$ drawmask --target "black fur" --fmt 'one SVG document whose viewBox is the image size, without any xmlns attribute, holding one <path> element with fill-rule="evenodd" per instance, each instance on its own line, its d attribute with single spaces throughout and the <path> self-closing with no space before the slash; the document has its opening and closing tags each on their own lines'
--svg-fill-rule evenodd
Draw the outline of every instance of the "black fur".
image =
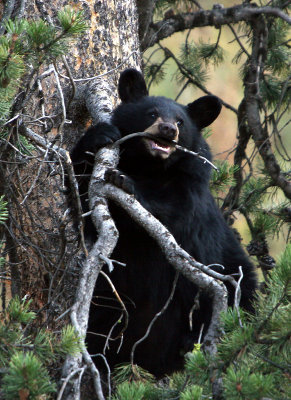
<svg viewBox="0 0 291 400">
<path fill-rule="evenodd" d="M 242 295 L 241 306 L 250 311 L 256 280 L 253 267 L 217 208 L 209 189 L 210 166 L 196 157 L 177 150 L 165 158 L 160 157 L 163 152 L 157 151 L 151 153 L 143 140 L 136 138 L 122 144 L 119 171 L 108 171 L 107 180 L 134 194 L 141 204 L 163 223 L 174 236 L 177 242 L 197 260 L 207 265 L 217 263 L 224 265 L 225 269 L 218 271 L 224 274 L 237 274 L 239 265 L 243 267 Z M 159 119 L 179 130 L 179 144 L 202 155 L 210 160 L 210 151 L 199 130 L 213 122 L 220 112 L 221 104 L 215 96 L 204 96 L 185 107 L 165 97 L 148 97 L 143 75 L 132 69 L 122 72 L 119 84 L 119 91 L 122 102 L 113 113 L 112 124 L 99 124 L 90 128 L 75 147 L 71 155 L 78 178 L 84 211 L 88 211 L 87 198 L 87 188 L 94 158 L 84 152 L 93 152 L 127 134 L 144 131 Z M 123 342 L 117 354 L 120 339 L 110 340 L 105 354 L 111 367 L 122 362 L 129 362 L 132 345 L 144 335 L 152 318 L 162 308 L 169 296 L 172 287 L 175 271 L 167 261 L 156 243 L 115 204 L 109 204 L 120 235 L 119 240 L 112 258 L 124 263 L 126 267 L 116 265 L 110 276 L 129 313 L 129 324 L 123 335 Z M 199 298 L 200 308 L 193 313 L 193 331 L 189 327 L 189 313 L 194 303 L 197 287 L 180 275 L 173 299 L 165 313 L 156 321 L 148 338 L 138 346 L 135 355 L 135 362 L 159 377 L 183 367 L 183 354 L 193 347 L 203 323 L 205 333 L 211 317 L 211 300 L 207 293 L 201 293 Z M 87 340 L 89 352 L 93 354 L 103 352 L 106 337 L 116 322 L 111 337 L 116 338 L 124 326 L 125 317 L 117 323 L 122 314 L 120 305 L 116 300 L 106 280 L 100 276 L 95 289 L 95 295 L 91 309 Z M 88 218 L 85 231 L 87 238 L 96 239 L 96 233 L 93 225 Z M 229 287 L 229 304 L 233 304 L 233 289 Z"/>
</svg>

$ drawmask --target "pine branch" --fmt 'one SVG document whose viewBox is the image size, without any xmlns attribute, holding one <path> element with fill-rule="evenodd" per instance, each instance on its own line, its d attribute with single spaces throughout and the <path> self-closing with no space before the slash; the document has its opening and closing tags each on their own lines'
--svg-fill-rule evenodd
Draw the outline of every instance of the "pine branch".
<svg viewBox="0 0 291 400">
<path fill-rule="evenodd" d="M 181 63 L 169 49 L 164 47 L 160 44 L 159 45 L 161 48 L 165 53 L 166 57 L 171 58 L 174 60 L 179 70 L 184 77 L 191 83 L 196 86 L 201 90 L 208 95 L 213 95 L 205 86 L 198 82 L 198 80 L 193 77 L 192 73 Z M 229 109 L 235 113 L 237 113 L 237 111 L 234 107 L 220 99 L 222 105 Z"/>
<path fill-rule="evenodd" d="M 281 18 L 289 24 L 291 24 L 291 18 L 280 9 L 271 7 L 252 7 L 244 5 L 239 5 L 234 7 L 224 8 L 221 6 L 215 7 L 211 10 L 201 10 L 197 12 L 186 13 L 174 15 L 151 25 L 148 31 L 148 41 L 143 44 L 143 50 L 168 37 L 174 33 L 198 27 L 212 26 L 219 27 L 223 25 L 233 24 L 243 21 L 251 21 L 256 15 L 270 15 Z"/>
</svg>

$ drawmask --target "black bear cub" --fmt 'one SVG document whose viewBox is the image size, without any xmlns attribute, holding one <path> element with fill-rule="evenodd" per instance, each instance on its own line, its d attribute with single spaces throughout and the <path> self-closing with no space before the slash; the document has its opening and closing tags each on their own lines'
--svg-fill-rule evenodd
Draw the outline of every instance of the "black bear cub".
<svg viewBox="0 0 291 400">
<path fill-rule="evenodd" d="M 108 181 L 123 188 L 134 195 L 136 199 L 168 228 L 180 246 L 202 264 L 222 264 L 225 268 L 218 271 L 224 274 L 237 274 L 240 265 L 243 269 L 241 306 L 250 311 L 256 283 L 255 273 L 252 265 L 224 220 L 209 190 L 210 165 L 202 160 L 175 148 L 174 142 L 211 160 L 209 148 L 201 134 L 201 129 L 211 124 L 219 115 L 221 108 L 220 101 L 214 96 L 204 96 L 183 107 L 167 97 L 149 97 L 143 76 L 135 69 L 127 69 L 121 74 L 118 87 L 121 104 L 114 110 L 110 124 L 101 123 L 89 129 L 72 151 L 71 155 L 78 181 L 84 212 L 88 211 L 87 189 L 94 159 L 92 153 L 126 135 L 136 132 L 151 132 L 152 138 L 135 138 L 125 141 L 120 150 L 120 161 L 117 170 L 109 171 L 106 176 Z M 175 270 L 167 261 L 154 240 L 121 209 L 116 204 L 110 203 L 110 210 L 118 228 L 120 236 L 112 258 L 126 264 L 125 266 L 116 265 L 110 277 L 128 312 L 128 325 L 120 303 L 112 293 L 112 289 L 103 277 L 99 276 L 92 301 L 87 339 L 88 349 L 91 354 L 104 353 L 110 366 L 129 361 L 132 347 L 137 340 L 144 336 L 155 314 L 161 310 L 169 297 L 173 284 Z M 170 373 L 183 367 L 184 354 L 192 349 L 203 326 L 203 335 L 207 330 L 212 311 L 212 304 L 208 292 L 198 294 L 198 288 L 183 276 L 179 276 L 174 295 L 166 311 L 156 321 L 146 339 L 136 347 L 134 362 L 159 377 Z M 93 242 L 96 238 L 95 229 L 88 216 L 84 233 Z M 189 321 L 195 298 L 199 297 L 199 308 L 192 314 L 192 330 Z M 233 289 L 229 287 L 229 305 L 233 304 Z"/>
</svg>

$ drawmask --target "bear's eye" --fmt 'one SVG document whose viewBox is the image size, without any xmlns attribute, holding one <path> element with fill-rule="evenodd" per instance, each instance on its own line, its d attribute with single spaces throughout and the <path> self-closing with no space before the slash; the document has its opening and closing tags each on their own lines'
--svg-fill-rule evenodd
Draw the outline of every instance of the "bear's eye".
<svg viewBox="0 0 291 400">
<path fill-rule="evenodd" d="M 147 114 L 154 120 L 156 120 L 158 118 L 158 114 L 157 111 L 151 111 Z"/>
<path fill-rule="evenodd" d="M 176 123 L 176 124 L 178 127 L 183 125 L 184 123 L 185 122 L 181 119 L 178 119 Z"/>
</svg>

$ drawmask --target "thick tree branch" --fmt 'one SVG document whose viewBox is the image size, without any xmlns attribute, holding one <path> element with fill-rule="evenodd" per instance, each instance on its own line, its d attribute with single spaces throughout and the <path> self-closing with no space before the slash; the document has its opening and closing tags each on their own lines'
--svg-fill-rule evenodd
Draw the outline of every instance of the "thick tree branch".
<svg viewBox="0 0 291 400">
<path fill-rule="evenodd" d="M 148 232 L 149 235 L 154 238 L 159 245 L 164 254 L 167 259 L 175 269 L 200 288 L 209 293 L 213 300 L 213 310 L 212 319 L 208 330 L 204 340 L 204 344 L 205 350 L 215 354 L 216 345 L 221 333 L 221 328 L 219 314 L 227 309 L 227 292 L 224 285 L 213 277 L 226 281 L 230 279 L 234 283 L 233 277 L 228 276 L 224 276 L 212 270 L 206 266 L 198 262 L 181 248 L 177 243 L 174 238 L 164 226 L 144 208 L 141 205 L 133 196 L 129 195 L 112 185 L 107 184 L 104 188 L 104 195 L 117 203 L 126 210 L 129 215 Z"/>
<path fill-rule="evenodd" d="M 139 39 L 141 44 L 145 38 L 146 38 L 149 26 L 152 20 L 155 4 L 155 0 L 136 0 L 138 12 L 139 24 Z"/>
<path fill-rule="evenodd" d="M 274 184 L 282 189 L 287 198 L 291 199 L 291 182 L 286 179 L 282 173 L 279 165 L 272 150 L 270 139 L 267 131 L 267 127 L 263 128 L 260 118 L 260 96 L 259 87 L 260 77 L 264 68 L 264 59 L 267 49 L 267 42 L 268 32 L 264 19 L 261 15 L 252 22 L 253 30 L 253 35 L 252 52 L 248 70 L 244 81 L 245 89 L 246 112 L 248 125 L 251 134 L 254 140 L 256 146 L 263 160 L 266 170 L 270 176 Z"/>
<path fill-rule="evenodd" d="M 246 114 L 246 108 L 245 99 L 243 99 L 240 104 L 238 108 L 238 112 L 237 116 L 238 120 L 238 144 L 237 144 L 234 156 L 234 164 L 240 167 L 234 174 L 235 181 L 235 185 L 231 187 L 227 195 L 224 200 L 222 207 L 222 210 L 228 209 L 227 213 L 230 214 L 238 207 L 238 203 L 239 197 L 243 183 L 243 172 L 242 163 L 246 156 L 246 150 L 250 137 L 250 132 L 247 125 Z"/>
<path fill-rule="evenodd" d="M 144 49 L 170 36 L 174 33 L 198 27 L 213 26 L 218 27 L 222 25 L 233 24 L 242 21 L 249 21 L 258 15 L 272 15 L 278 17 L 291 24 L 291 18 L 280 9 L 271 7 L 252 7 L 244 5 L 240 5 L 228 8 L 216 7 L 211 10 L 201 10 L 197 12 L 179 14 L 172 16 L 168 19 L 166 18 L 163 20 L 151 25 L 147 33 L 148 40 L 142 44 Z"/>
</svg>

